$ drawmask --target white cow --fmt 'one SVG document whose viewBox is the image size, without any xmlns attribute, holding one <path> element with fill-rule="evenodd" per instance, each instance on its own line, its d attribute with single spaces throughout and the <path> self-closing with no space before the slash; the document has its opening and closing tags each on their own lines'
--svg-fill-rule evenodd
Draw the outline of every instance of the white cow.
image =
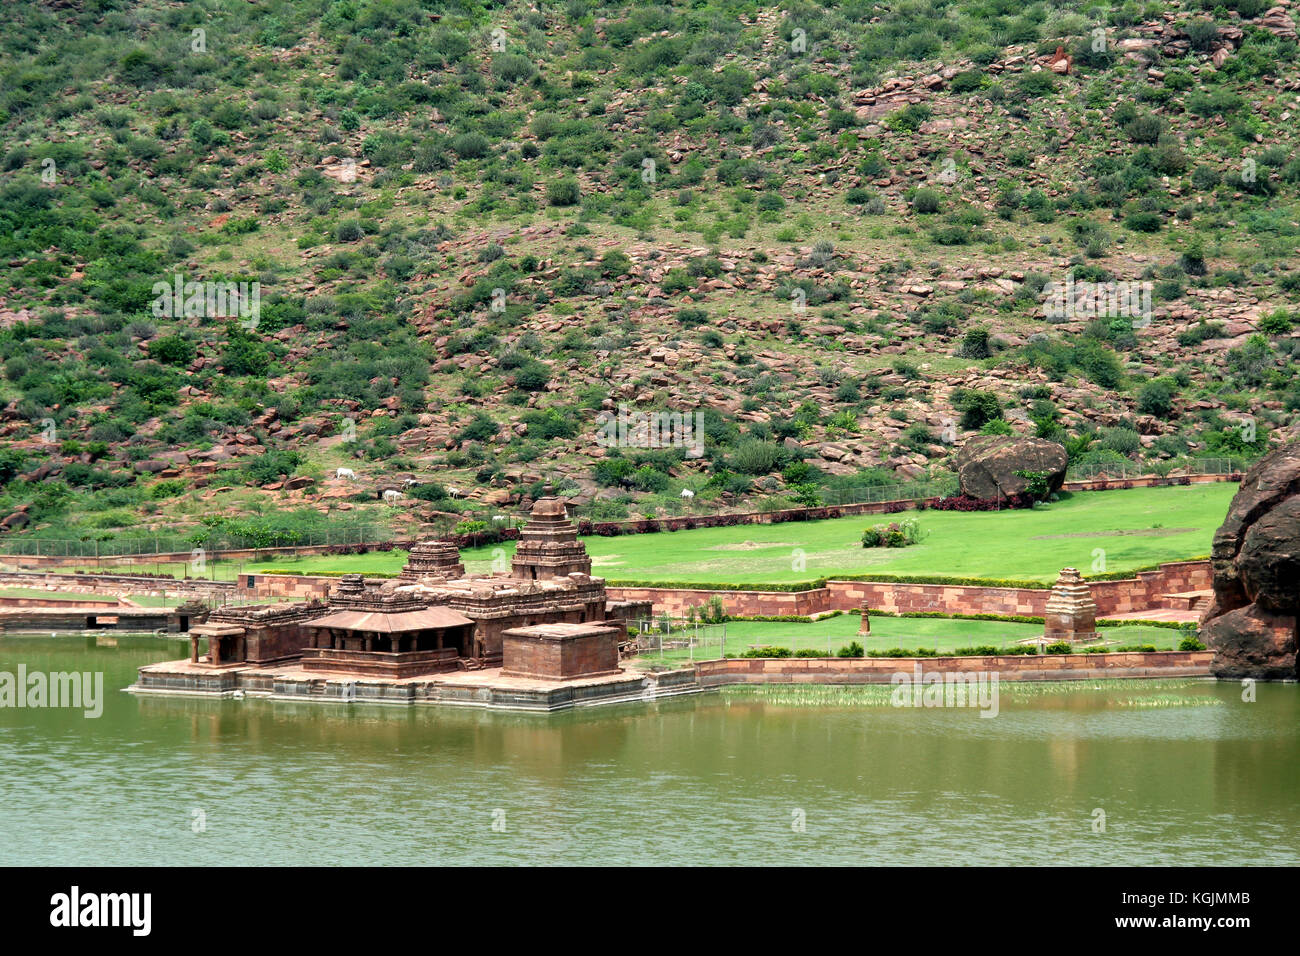
<svg viewBox="0 0 1300 956">
<path fill-rule="evenodd" d="M 347 468 L 338 468 L 336 471 L 336 478 L 355 480 L 356 476 L 355 472 L 351 469 Z"/>
<path fill-rule="evenodd" d="M 461 494 L 460 490 L 454 487 L 449 487 L 445 490 L 450 498 L 457 498 Z"/>
<path fill-rule="evenodd" d="M 404 497 L 402 493 L 392 489 L 384 490 L 382 497 L 385 503 L 393 504 L 400 500 Z"/>
<path fill-rule="evenodd" d="M 508 516 L 502 515 L 493 515 L 491 519 L 494 522 L 503 522 L 508 520 Z"/>
<path fill-rule="evenodd" d="M 693 490 L 684 488 L 680 493 L 680 497 L 684 499 L 688 499 L 693 498 L 695 494 Z"/>
<path fill-rule="evenodd" d="M 408 489 L 414 487 L 418 486 L 422 483 L 415 479 L 403 479 L 403 486 Z"/>
</svg>

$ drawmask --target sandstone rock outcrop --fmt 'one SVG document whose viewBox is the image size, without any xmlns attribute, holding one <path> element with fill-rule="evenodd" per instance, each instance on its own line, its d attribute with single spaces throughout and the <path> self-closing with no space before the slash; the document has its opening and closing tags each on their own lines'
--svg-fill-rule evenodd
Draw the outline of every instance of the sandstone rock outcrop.
<svg viewBox="0 0 1300 956">
<path fill-rule="evenodd" d="M 1202 618 L 1202 637 L 1215 654 L 1212 670 L 1216 676 L 1227 678 L 1253 677 L 1266 680 L 1297 677 L 1297 616 L 1300 612 L 1300 442 L 1292 442 L 1269 453 L 1247 472 L 1214 539 L 1212 557 L 1214 600 Z"/>
<path fill-rule="evenodd" d="M 1050 492 L 1059 491 L 1064 481 L 1068 457 L 1062 445 L 1038 438 L 990 435 L 973 438 L 965 443 L 958 454 L 956 462 L 962 493 L 973 497 L 987 500 L 1017 494 L 1028 490 L 1030 480 L 1015 472 L 1046 472 Z"/>
</svg>

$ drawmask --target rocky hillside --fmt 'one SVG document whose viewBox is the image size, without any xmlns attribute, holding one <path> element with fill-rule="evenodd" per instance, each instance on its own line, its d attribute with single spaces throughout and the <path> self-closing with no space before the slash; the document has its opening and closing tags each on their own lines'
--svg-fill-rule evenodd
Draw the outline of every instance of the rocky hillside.
<svg viewBox="0 0 1300 956">
<path fill-rule="evenodd" d="M 976 433 L 1022 433 L 1064 442 L 1074 464 L 1132 461 L 1167 470 L 1185 456 L 1255 458 L 1296 428 L 1300 302 L 1300 73 L 1293 6 L 1241 0 L 1225 5 L 977 2 L 600 5 L 584 0 L 541 6 L 375 0 L 100 2 L 15 4 L 0 69 L 0 522 L 7 535 L 96 538 L 203 527 L 291 536 L 326 523 L 369 521 L 409 533 L 448 514 L 480 520 L 527 503 L 549 484 L 596 518 L 825 501 L 847 489 L 945 476 L 962 441 Z M 618 410 L 702 414 L 703 455 L 684 447 L 612 447 L 598 439 L 599 414 Z M 197 298 L 173 309 L 159 292 L 179 283 L 249 283 L 255 311 Z M 1059 293 L 1101 283 L 1101 305 Z"/>
</svg>

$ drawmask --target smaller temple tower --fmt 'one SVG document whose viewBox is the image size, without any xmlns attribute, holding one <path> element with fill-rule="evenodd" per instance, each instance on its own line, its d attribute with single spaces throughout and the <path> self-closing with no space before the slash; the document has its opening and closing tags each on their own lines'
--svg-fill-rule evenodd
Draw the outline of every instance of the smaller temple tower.
<svg viewBox="0 0 1300 956">
<path fill-rule="evenodd" d="M 1068 641 L 1073 642 L 1096 641 L 1099 637 L 1096 628 L 1097 607 L 1092 597 L 1089 585 L 1084 581 L 1076 568 L 1068 567 L 1062 570 L 1045 606 L 1045 639 L 1050 642 Z"/>
<path fill-rule="evenodd" d="M 577 538 L 577 529 L 568 519 L 564 500 L 554 497 L 547 497 L 536 500 L 529 520 L 521 530 L 521 536 L 512 564 L 512 577 L 531 580 L 543 580 L 554 577 L 563 577 L 574 572 L 590 575 L 592 564 L 583 544 Z"/>
<path fill-rule="evenodd" d="M 410 550 L 408 560 L 400 575 L 402 581 L 414 581 L 423 577 L 437 577 L 447 580 L 459 579 L 466 576 L 466 569 L 461 561 L 459 551 L 453 543 L 441 540 L 431 540 L 415 543 Z"/>
</svg>

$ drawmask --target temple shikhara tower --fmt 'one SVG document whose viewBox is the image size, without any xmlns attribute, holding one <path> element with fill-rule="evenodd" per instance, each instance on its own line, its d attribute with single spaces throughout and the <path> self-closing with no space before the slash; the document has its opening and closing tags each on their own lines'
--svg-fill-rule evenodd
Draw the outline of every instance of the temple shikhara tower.
<svg viewBox="0 0 1300 956">
<path fill-rule="evenodd" d="M 1097 607 L 1092 597 L 1090 587 L 1075 568 L 1067 567 L 1062 570 L 1045 606 L 1045 626 L 1044 637 L 1049 642 L 1067 641 L 1072 643 L 1097 641 L 1099 637 L 1096 628 Z"/>
<path fill-rule="evenodd" d="M 538 499 L 522 532 L 510 573 L 469 576 L 454 543 L 439 540 L 419 542 L 411 548 L 407 562 L 398 578 L 373 582 L 358 574 L 346 575 L 332 589 L 328 601 L 223 608 L 192 630 L 191 665 L 223 669 L 289 663 L 305 672 L 395 680 L 457 671 L 501 668 L 502 675 L 540 680 L 564 680 L 619 674 L 618 647 L 626 635 L 627 605 L 613 605 L 607 600 L 604 580 L 590 576 L 591 561 L 560 498 Z M 208 638 L 208 655 L 200 656 L 199 639 Z"/>
<path fill-rule="evenodd" d="M 466 573 L 457 548 L 450 542 L 435 540 L 415 543 L 410 550 L 408 560 L 401 573 L 401 579 L 407 581 L 436 577 L 450 580 L 464 577 Z"/>
<path fill-rule="evenodd" d="M 590 575 L 592 564 L 584 546 L 577 539 L 576 529 L 568 519 L 563 500 L 556 498 L 543 498 L 535 504 L 529 520 L 522 530 L 520 541 L 512 565 L 513 577 L 537 580 L 565 576 L 571 573 Z"/>
</svg>

